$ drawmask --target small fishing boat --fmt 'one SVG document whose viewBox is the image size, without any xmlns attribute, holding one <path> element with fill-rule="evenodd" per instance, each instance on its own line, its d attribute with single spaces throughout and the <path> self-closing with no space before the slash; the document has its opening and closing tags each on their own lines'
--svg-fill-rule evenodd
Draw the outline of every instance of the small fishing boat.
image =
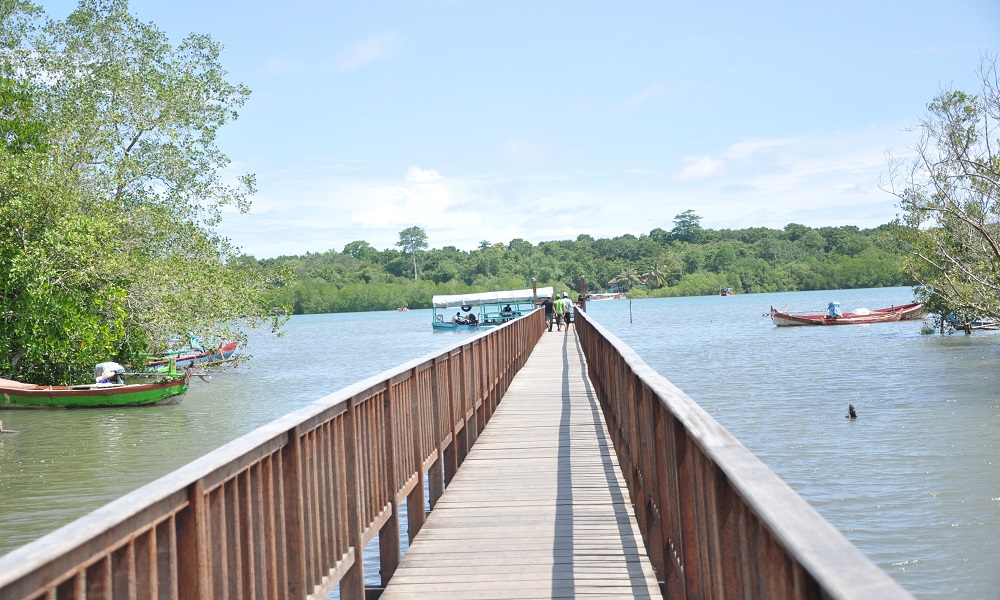
<svg viewBox="0 0 1000 600">
<path fill-rule="evenodd" d="M 26 383 L 0 378 L 0 409 L 17 408 L 87 408 L 177 404 L 188 387 L 194 370 L 189 369 L 183 373 L 169 373 L 152 382 L 144 383 L 99 383 L 70 386 L 46 386 Z"/>
<path fill-rule="evenodd" d="M 734 291 L 732 287 L 727 287 L 723 288 L 720 288 L 719 295 L 722 296 L 732 296 L 734 295 Z"/>
<path fill-rule="evenodd" d="M 627 297 L 624 293 L 618 292 L 595 292 L 587 296 L 587 301 L 595 301 L 622 300 L 626 299 Z"/>
<path fill-rule="evenodd" d="M 532 289 L 500 291 L 454 295 L 437 295 L 432 297 L 432 328 L 436 331 L 463 330 L 474 330 L 486 327 L 494 327 L 528 314 L 536 308 L 535 303 L 536 295 Z M 554 292 L 552 287 L 537 289 L 537 299 L 552 297 Z M 458 308 L 454 316 L 448 316 L 452 308 Z"/>
<path fill-rule="evenodd" d="M 921 303 L 913 303 L 885 308 L 870 310 L 862 307 L 850 312 L 841 312 L 839 302 L 830 302 L 827 313 L 811 314 L 779 311 L 772 306 L 770 312 L 771 319 L 777 327 L 807 325 L 841 325 L 879 323 L 918 319 L 922 318 L 925 313 Z"/>
<path fill-rule="evenodd" d="M 238 342 L 232 342 L 220 345 L 217 349 L 205 349 L 195 344 L 189 344 L 154 357 L 145 363 L 144 369 L 148 371 L 165 372 L 169 370 L 169 364 L 172 359 L 176 367 L 181 368 L 190 366 L 199 363 L 218 363 L 225 362 L 231 359 L 237 348 Z"/>
</svg>

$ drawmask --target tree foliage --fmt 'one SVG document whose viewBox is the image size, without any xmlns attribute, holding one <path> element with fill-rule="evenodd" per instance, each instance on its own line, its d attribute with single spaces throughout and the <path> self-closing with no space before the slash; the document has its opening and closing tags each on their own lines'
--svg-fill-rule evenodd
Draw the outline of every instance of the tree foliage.
<svg viewBox="0 0 1000 600">
<path fill-rule="evenodd" d="M 242 338 L 247 327 L 279 326 L 266 293 L 284 275 L 262 269 L 258 261 L 241 259 L 238 250 L 215 232 L 224 205 L 246 210 L 255 184 L 250 174 L 228 183 L 220 174 L 230 161 L 214 143 L 219 128 L 236 117 L 249 92 L 244 86 L 229 83 L 219 61 L 220 45 L 207 36 L 192 34 L 174 48 L 160 30 L 131 16 L 125 0 L 85 0 L 62 22 L 45 19 L 27 3 L 2 0 L 5 50 L 0 57 L 0 125 L 4 147 L 0 148 L 0 335 L 12 351 L 0 359 L 0 373 L 41 384 L 82 380 L 99 360 L 130 362 L 165 345 L 170 337 L 194 331 L 209 344 Z"/>
<path fill-rule="evenodd" d="M 612 279 L 628 282 L 630 298 L 715 294 L 722 287 L 732 287 L 738 293 L 892 286 L 913 282 L 900 270 L 897 248 L 885 246 L 885 227 L 865 231 L 853 226 L 812 228 L 799 224 L 780 230 L 757 228 L 738 230 L 715 230 L 698 228 L 698 242 L 685 242 L 656 227 L 647 235 L 627 235 L 596 239 L 584 233 L 571 240 L 542 241 L 536 245 L 518 237 L 506 243 L 481 242 L 474 251 L 462 251 L 450 246 L 421 252 L 422 269 L 416 281 L 410 277 L 411 262 L 397 249 L 378 250 L 364 242 L 350 242 L 341 254 L 335 251 L 262 260 L 264 266 L 284 265 L 295 270 L 299 283 L 278 289 L 276 303 L 292 305 L 295 313 L 430 307 L 431 295 L 526 288 L 534 277 L 540 286 L 554 285 L 557 292 L 577 292 L 580 276 L 586 277 L 589 292 L 605 290 Z"/>
<path fill-rule="evenodd" d="M 943 90 L 928 106 L 928 112 L 919 125 L 921 136 L 914 161 L 891 161 L 890 191 L 898 197 L 902 211 L 895 238 L 908 253 L 903 265 L 921 285 L 919 295 L 938 314 L 952 313 L 960 319 L 985 317 L 1000 318 L 1000 157 L 998 153 L 1000 112 L 1000 88 L 995 57 L 983 56 L 979 72 L 982 88 L 977 96 L 958 90 Z"/>
<path fill-rule="evenodd" d="M 410 254 L 412 260 L 414 281 L 418 279 L 418 273 L 416 257 L 418 251 L 428 247 L 427 239 L 427 235 L 424 229 L 416 226 L 412 226 L 404 230 L 399 233 L 399 240 L 395 245 L 402 248 L 404 252 Z"/>
</svg>

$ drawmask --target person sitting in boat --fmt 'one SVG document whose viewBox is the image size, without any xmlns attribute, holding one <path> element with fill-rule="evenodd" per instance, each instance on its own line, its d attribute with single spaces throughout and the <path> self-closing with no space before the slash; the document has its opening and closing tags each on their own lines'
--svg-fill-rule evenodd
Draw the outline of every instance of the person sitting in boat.
<svg viewBox="0 0 1000 600">
<path fill-rule="evenodd" d="M 98 363 L 95 367 L 95 381 L 99 384 L 124 384 L 123 374 L 126 370 L 119 363 L 113 362 Z"/>
<path fill-rule="evenodd" d="M 463 318 L 462 317 L 460 312 L 456 312 L 456 314 L 452 321 L 455 324 L 465 324 L 465 322 Z"/>
<path fill-rule="evenodd" d="M 476 314 L 470 313 L 467 317 L 465 323 L 469 325 L 477 325 L 478 321 L 475 315 Z"/>
<path fill-rule="evenodd" d="M 511 307 L 508 303 L 508 305 L 504 306 L 502 310 L 501 311 L 501 316 L 509 316 L 513 314 L 513 312 Z"/>
</svg>

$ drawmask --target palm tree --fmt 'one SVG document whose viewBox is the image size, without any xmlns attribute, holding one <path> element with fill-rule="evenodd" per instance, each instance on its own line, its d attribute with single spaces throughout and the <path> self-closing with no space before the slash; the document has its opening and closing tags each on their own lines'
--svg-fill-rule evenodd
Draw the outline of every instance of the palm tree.
<svg viewBox="0 0 1000 600">
<path fill-rule="evenodd" d="M 655 283 L 657 288 L 661 288 L 665 286 L 670 274 L 666 268 L 662 263 L 656 263 L 649 272 L 644 275 L 647 280 Z"/>
<path fill-rule="evenodd" d="M 624 287 L 626 292 L 634 287 L 642 284 L 642 278 L 634 268 L 625 268 L 620 273 L 617 278 L 620 285 Z"/>
</svg>

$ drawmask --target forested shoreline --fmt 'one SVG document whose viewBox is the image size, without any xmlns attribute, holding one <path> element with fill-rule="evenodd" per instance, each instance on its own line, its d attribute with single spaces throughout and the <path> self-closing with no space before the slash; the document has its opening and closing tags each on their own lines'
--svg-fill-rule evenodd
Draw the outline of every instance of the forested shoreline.
<svg viewBox="0 0 1000 600">
<path fill-rule="evenodd" d="M 427 250 L 427 235 L 417 226 L 400 233 L 399 249 L 378 250 L 365 241 L 352 241 L 342 249 L 259 260 L 263 268 L 285 267 L 296 274 L 294 283 L 274 289 L 274 305 L 289 307 L 294 314 L 391 310 L 398 307 L 429 308 L 432 295 L 526 288 L 534 277 L 539 286 L 554 286 L 558 292 L 578 289 L 580 276 L 586 277 L 588 292 L 606 291 L 610 286 L 622 286 L 634 298 L 717 294 L 720 288 L 731 287 L 738 294 L 748 293 L 897 286 L 915 283 L 901 268 L 899 249 L 895 248 L 890 224 L 871 229 L 846 226 L 813 228 L 792 223 L 779 230 L 759 227 L 736 230 L 702 229 L 698 215 L 689 210 L 676 216 L 673 229 L 654 228 L 649 234 L 598 238 L 582 233 L 574 240 L 545 241 L 535 244 L 519 238 L 506 243 L 481 242 L 477 249 L 465 252 L 451 245 Z"/>
</svg>

